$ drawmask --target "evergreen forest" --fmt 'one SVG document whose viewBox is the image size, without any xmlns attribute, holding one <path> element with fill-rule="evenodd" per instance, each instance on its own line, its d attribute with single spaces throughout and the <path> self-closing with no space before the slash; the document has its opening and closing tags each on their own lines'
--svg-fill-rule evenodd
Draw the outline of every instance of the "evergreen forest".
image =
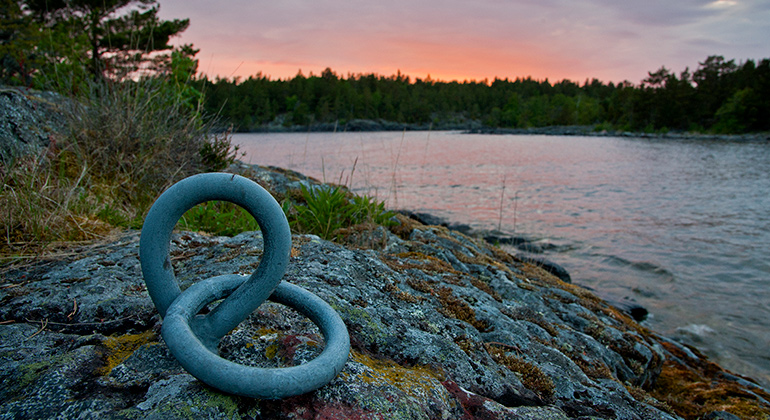
<svg viewBox="0 0 770 420">
<path fill-rule="evenodd" d="M 328 68 L 319 75 L 304 76 L 300 71 L 293 79 L 275 80 L 266 75 L 257 74 L 246 79 L 202 78 L 195 80 L 196 89 L 205 93 L 205 108 L 208 113 L 218 115 L 238 131 L 255 131 L 288 129 L 303 130 L 344 130 L 352 121 L 366 120 L 384 123 L 373 127 L 408 128 L 525 128 L 555 126 L 592 126 L 596 129 L 648 132 L 684 131 L 706 133 L 744 133 L 770 130 L 770 59 L 737 63 L 720 56 L 709 56 L 693 71 L 686 69 L 678 74 L 664 67 L 650 73 L 640 84 L 603 82 L 595 79 L 581 83 L 565 80 L 554 83 L 526 78 L 452 82 L 415 78 L 403 75 L 352 74 L 342 77 Z"/>
</svg>

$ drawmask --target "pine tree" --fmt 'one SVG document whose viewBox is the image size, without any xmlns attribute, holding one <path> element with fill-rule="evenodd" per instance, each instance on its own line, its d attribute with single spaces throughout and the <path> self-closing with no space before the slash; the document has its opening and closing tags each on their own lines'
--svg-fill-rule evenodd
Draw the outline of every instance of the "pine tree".
<svg viewBox="0 0 770 420">
<path fill-rule="evenodd" d="M 47 28 L 55 28 L 62 25 L 76 28 L 86 35 L 88 63 L 84 63 L 92 75 L 97 78 L 107 76 L 122 78 L 140 69 L 141 65 L 151 60 L 154 53 L 172 48 L 169 44 L 170 38 L 184 31 L 189 25 L 189 19 L 163 21 L 158 18 L 159 5 L 157 0 L 23 0 L 19 2 L 26 13 Z"/>
</svg>

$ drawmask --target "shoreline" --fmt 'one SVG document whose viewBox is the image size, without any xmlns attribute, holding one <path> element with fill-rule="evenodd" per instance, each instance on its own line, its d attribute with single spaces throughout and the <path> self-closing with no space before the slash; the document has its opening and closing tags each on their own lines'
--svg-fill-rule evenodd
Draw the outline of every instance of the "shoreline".
<svg viewBox="0 0 770 420">
<path fill-rule="evenodd" d="M 468 236 L 482 240 L 492 246 L 507 246 L 507 251 L 517 258 L 539 267 L 563 281 L 590 290 L 594 293 L 597 293 L 589 287 L 579 283 L 573 283 L 570 273 L 560 264 L 542 256 L 545 251 L 549 248 L 526 236 L 512 234 L 495 230 L 490 231 L 473 229 L 470 225 L 463 223 L 453 223 L 444 218 L 423 212 L 417 212 L 406 210 L 399 210 L 398 212 L 423 224 L 441 226 Z M 608 299 L 604 297 L 605 301 L 611 306 L 629 316 L 637 322 L 644 322 L 650 313 L 648 309 L 634 301 L 619 299 Z M 669 341 L 676 341 L 668 337 Z"/>
<path fill-rule="evenodd" d="M 372 120 L 357 119 L 344 123 L 319 123 L 308 125 L 285 126 L 276 124 L 265 125 L 256 130 L 234 132 L 238 134 L 280 133 L 292 133 L 307 132 L 311 133 L 330 132 L 358 132 L 421 131 L 459 131 L 465 134 L 509 135 L 581 136 L 594 137 L 617 137 L 634 138 L 721 141 L 770 141 L 770 132 L 760 132 L 736 134 L 723 134 L 677 131 L 659 132 L 644 132 L 626 131 L 609 129 L 597 130 L 595 125 L 581 126 L 555 126 L 520 128 L 487 127 L 477 121 L 466 121 L 454 123 L 441 123 L 417 124 L 403 123 L 381 120 Z"/>
</svg>

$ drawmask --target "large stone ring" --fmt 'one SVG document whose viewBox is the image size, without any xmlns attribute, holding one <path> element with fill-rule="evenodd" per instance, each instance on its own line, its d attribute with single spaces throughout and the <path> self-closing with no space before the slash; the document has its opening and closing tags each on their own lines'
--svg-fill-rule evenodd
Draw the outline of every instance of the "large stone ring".
<svg viewBox="0 0 770 420">
<path fill-rule="evenodd" d="M 207 173 L 186 178 L 166 190 L 154 203 L 145 220 L 140 239 L 140 255 L 142 271 L 150 297 L 163 318 L 162 336 L 174 356 L 187 371 L 206 384 L 226 392 L 249 397 L 275 399 L 306 393 L 322 387 L 336 377 L 346 363 L 350 349 L 349 332 L 337 312 L 321 299 L 303 288 L 280 281 L 288 264 L 291 247 L 291 234 L 286 217 L 280 206 L 270 194 L 255 182 L 237 175 L 222 173 Z M 196 205 L 211 200 L 229 201 L 243 207 L 255 218 L 263 233 L 264 252 L 257 270 L 250 276 L 231 274 L 218 276 L 199 281 L 182 292 L 175 277 L 169 257 L 171 235 L 175 225 L 185 212 Z M 261 305 L 267 299 L 294 308 L 317 325 L 325 338 L 325 347 L 321 354 L 310 362 L 298 366 L 283 368 L 258 368 L 231 362 L 219 356 L 217 346 L 220 340 Z M 208 313 L 203 315 L 199 312 L 209 304 L 225 298 Z"/>
</svg>

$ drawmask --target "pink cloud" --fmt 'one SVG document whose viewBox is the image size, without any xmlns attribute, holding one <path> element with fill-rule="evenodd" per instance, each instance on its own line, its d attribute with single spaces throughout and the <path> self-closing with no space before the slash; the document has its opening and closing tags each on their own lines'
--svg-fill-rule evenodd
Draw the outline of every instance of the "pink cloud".
<svg viewBox="0 0 770 420">
<path fill-rule="evenodd" d="M 595 77 L 605 81 L 639 81 L 662 65 L 679 72 L 712 54 L 744 58 L 765 58 L 768 49 L 756 40 L 770 38 L 770 12 L 765 8 L 750 10 L 737 4 L 730 7 L 708 7 L 709 2 L 698 0 L 636 2 L 601 0 L 522 0 L 516 1 L 482 0 L 471 2 L 452 0 L 439 3 L 422 0 L 395 0 L 388 2 L 335 1 L 331 0 L 266 2 L 239 0 L 215 3 L 198 0 L 161 0 L 161 15 L 165 18 L 191 18 L 191 26 L 176 43 L 193 43 L 200 50 L 201 70 L 212 76 L 252 75 L 260 71 L 275 78 L 293 77 L 301 67 L 305 74 L 330 67 L 340 74 L 374 72 L 387 75 L 399 70 L 414 77 L 425 77 L 428 73 L 435 79 L 470 79 L 531 77 L 555 81 L 567 78 L 577 81 Z"/>
</svg>

